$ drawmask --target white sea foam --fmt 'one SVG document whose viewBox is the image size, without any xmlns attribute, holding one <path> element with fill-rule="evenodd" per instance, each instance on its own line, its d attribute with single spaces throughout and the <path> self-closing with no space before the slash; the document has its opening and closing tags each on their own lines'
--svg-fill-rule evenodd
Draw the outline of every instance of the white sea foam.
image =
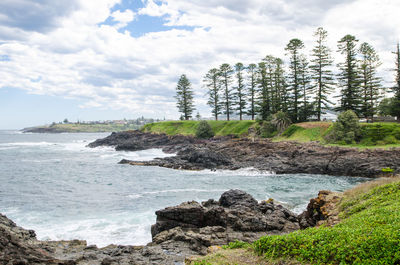
<svg viewBox="0 0 400 265">
<path fill-rule="evenodd" d="M 94 244 L 99 247 L 103 247 L 110 244 L 133 245 L 143 245 L 151 242 L 150 226 L 154 221 L 154 212 L 147 212 L 132 216 L 124 215 L 115 217 L 111 216 L 104 218 L 97 218 L 81 220 L 67 221 L 62 223 L 42 225 L 36 227 L 32 227 L 37 233 L 38 238 L 41 240 L 71 240 L 75 239 L 86 240 L 90 246 L 90 244 Z"/>
</svg>

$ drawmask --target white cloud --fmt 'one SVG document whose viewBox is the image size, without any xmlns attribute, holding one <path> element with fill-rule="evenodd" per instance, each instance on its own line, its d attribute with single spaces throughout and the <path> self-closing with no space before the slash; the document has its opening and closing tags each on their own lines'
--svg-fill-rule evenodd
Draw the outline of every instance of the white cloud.
<svg viewBox="0 0 400 265">
<path fill-rule="evenodd" d="M 128 9 L 122 12 L 119 10 L 116 11 L 111 14 L 111 18 L 112 17 L 114 21 L 118 22 L 115 27 L 118 29 L 123 28 L 127 26 L 129 22 L 133 21 L 135 17 L 135 13 L 132 11 Z"/>
<path fill-rule="evenodd" d="M 356 1 L 282 0 L 251 0 L 247 1 L 217 0 L 180 0 L 146 1 L 146 7 L 140 10 L 110 11 L 120 0 L 105 0 L 91 1 L 82 0 L 74 2 L 74 7 L 61 13 L 62 5 L 55 6 L 53 0 L 40 5 L 55 10 L 51 16 L 46 16 L 46 26 L 28 27 L 26 23 L 19 25 L 19 16 L 13 16 L 14 23 L 4 23 L 11 16 L 5 11 L 0 13 L 0 55 L 9 55 L 10 61 L 0 61 L 0 87 L 16 87 L 28 90 L 32 93 L 83 99 L 82 108 L 108 108 L 129 110 L 138 115 L 143 115 L 174 118 L 178 117 L 173 96 L 177 80 L 182 73 L 187 73 L 196 91 L 196 100 L 203 116 L 209 116 L 209 111 L 205 104 L 205 91 L 201 83 L 202 78 L 209 68 L 216 67 L 225 62 L 233 64 L 240 60 L 246 64 L 260 61 L 266 54 L 284 57 L 284 47 L 291 38 L 297 37 L 305 41 L 308 50 L 312 49 L 313 41 L 312 33 L 319 25 L 328 29 L 331 49 L 336 50 L 337 40 L 348 33 L 356 35 L 360 40 L 369 42 L 377 48 L 384 63 L 382 70 L 393 68 L 393 58 L 391 52 L 400 35 L 398 12 L 400 8 L 400 1 L 360 0 Z M 194 30 L 186 30 L 177 28 L 159 32 L 150 32 L 140 37 L 133 37 L 126 31 L 122 33 L 118 31 L 132 21 L 145 15 L 164 18 L 167 26 L 193 26 Z M 8 0 L 0 5 L 18 10 L 19 6 Z M 101 24 L 110 17 L 118 23 L 113 26 Z M 19 0 L 19 4 L 31 6 L 31 1 Z M 384 74 L 387 79 L 392 78 L 391 74 Z M 39 19 L 35 14 L 31 20 Z"/>
</svg>

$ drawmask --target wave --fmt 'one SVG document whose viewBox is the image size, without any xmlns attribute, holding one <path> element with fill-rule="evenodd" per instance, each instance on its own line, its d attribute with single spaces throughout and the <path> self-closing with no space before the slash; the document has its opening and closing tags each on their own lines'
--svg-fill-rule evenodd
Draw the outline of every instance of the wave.
<svg viewBox="0 0 400 265">
<path fill-rule="evenodd" d="M 175 189 L 163 190 L 144 192 L 136 194 L 132 194 L 127 196 L 128 198 L 135 199 L 143 197 L 147 195 L 151 195 L 167 193 L 182 193 L 186 192 L 203 193 L 220 192 L 224 192 L 227 190 L 225 189 L 196 189 L 190 188 L 192 189 Z"/>
</svg>

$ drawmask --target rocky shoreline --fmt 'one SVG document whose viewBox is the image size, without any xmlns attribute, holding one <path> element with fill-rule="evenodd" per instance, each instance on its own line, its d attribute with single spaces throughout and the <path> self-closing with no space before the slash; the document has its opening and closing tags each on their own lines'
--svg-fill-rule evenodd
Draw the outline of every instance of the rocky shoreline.
<svg viewBox="0 0 400 265">
<path fill-rule="evenodd" d="M 192 170 L 215 169 L 234 170 L 251 167 L 258 170 L 274 172 L 278 174 L 303 173 L 312 174 L 322 174 L 342 176 L 378 177 L 384 175 L 383 168 L 391 168 L 391 174 L 400 174 L 400 149 L 378 149 L 372 150 L 368 149 L 362 150 L 351 148 L 323 146 L 318 143 L 272 142 L 266 139 L 235 139 L 228 137 L 215 138 L 208 140 L 201 140 L 188 136 L 168 136 L 164 134 L 154 134 L 137 131 L 130 131 L 126 132 L 113 133 L 109 136 L 89 144 L 88 147 L 111 146 L 117 150 L 134 151 L 143 150 L 151 148 L 162 148 L 165 153 L 177 153 L 175 157 L 157 158 L 151 161 L 135 161 L 123 160 L 119 163 L 144 166 L 157 166 L 176 169 Z"/>
<path fill-rule="evenodd" d="M 221 245 L 237 240 L 252 242 L 267 234 L 282 234 L 315 225 L 319 221 L 325 219 L 323 206 L 327 204 L 323 197 L 312 200 L 308 210 L 300 215 L 296 215 L 279 204 L 275 204 L 273 200 L 258 202 L 250 195 L 240 190 L 229 190 L 221 195 L 219 201 L 211 200 L 200 203 L 193 201 L 156 211 L 157 219 L 151 230 L 152 236 L 152 242 L 145 246 L 130 246 L 112 245 L 102 248 L 98 248 L 93 245 L 87 245 L 86 241 L 81 240 L 61 241 L 38 241 L 34 231 L 21 228 L 5 216 L 0 214 L 0 264 L 40 264 L 53 265 L 57 264 L 80 265 L 98 264 L 103 265 L 120 264 L 163 264 L 170 265 L 184 264 L 185 260 L 195 255 L 205 255 L 210 246 Z"/>
</svg>

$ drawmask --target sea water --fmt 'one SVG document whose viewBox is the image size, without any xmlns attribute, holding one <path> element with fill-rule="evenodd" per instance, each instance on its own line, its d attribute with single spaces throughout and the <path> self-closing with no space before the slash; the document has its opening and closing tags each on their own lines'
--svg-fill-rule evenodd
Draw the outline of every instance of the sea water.
<svg viewBox="0 0 400 265">
<path fill-rule="evenodd" d="M 250 168 L 233 171 L 185 171 L 154 167 L 146 167 L 117 164 L 122 159 L 142 161 L 171 155 L 163 153 L 159 148 L 135 152 L 116 151 L 110 147 L 88 148 L 87 144 L 96 139 L 106 137 L 108 133 L 42 134 L 24 134 L 17 131 L 0 131 L 0 213 L 5 214 L 23 228 L 35 230 L 38 238 L 42 240 L 58 240 L 85 239 L 90 244 L 95 244 L 101 247 L 110 244 L 120 244 L 141 245 L 151 241 L 150 228 L 156 221 L 155 211 L 187 201 L 202 201 L 212 198 L 217 200 L 223 192 L 232 189 L 241 189 L 249 193 L 258 200 L 273 198 L 298 214 L 306 209 L 309 199 L 317 195 L 319 190 L 324 189 L 338 191 L 342 191 L 368 179 L 363 178 L 301 174 L 292 174 L 278 175 L 271 172 L 261 172 Z"/>
</svg>

